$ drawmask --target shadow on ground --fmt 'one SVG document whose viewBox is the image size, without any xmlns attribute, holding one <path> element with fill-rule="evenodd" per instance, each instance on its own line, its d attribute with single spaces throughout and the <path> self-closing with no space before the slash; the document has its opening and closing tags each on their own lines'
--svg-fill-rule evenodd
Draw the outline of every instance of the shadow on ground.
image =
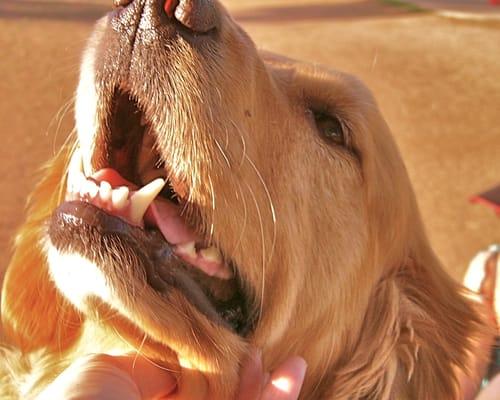
<svg viewBox="0 0 500 400">
<path fill-rule="evenodd" d="M 234 16 L 239 22 L 271 22 L 275 23 L 308 20 L 323 20 L 371 18 L 393 16 L 408 14 L 408 11 L 397 7 L 381 6 L 375 2 L 368 0 L 352 3 L 324 4 L 319 3 L 306 5 L 272 6 L 255 8 L 237 11 Z M 85 22 L 96 20 L 111 9 L 111 1 L 109 6 L 105 4 L 91 4 L 83 2 L 75 2 L 28 0 L 3 0 L 0 4 L 0 17 L 10 19 L 20 18 L 81 21 Z"/>
<path fill-rule="evenodd" d="M 87 22 L 96 20 L 102 16 L 111 9 L 111 6 L 81 2 L 40 1 L 20 0 L 2 0 L 0 3 L 0 18 L 13 19 L 23 18 L 26 19 L 38 19 L 63 20 Z"/>
</svg>

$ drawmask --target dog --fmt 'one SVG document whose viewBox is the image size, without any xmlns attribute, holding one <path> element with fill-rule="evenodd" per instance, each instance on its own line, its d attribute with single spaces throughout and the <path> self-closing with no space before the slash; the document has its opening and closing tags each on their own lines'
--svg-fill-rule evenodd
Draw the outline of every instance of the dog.
<svg viewBox="0 0 500 400">
<path fill-rule="evenodd" d="M 262 348 L 266 369 L 272 370 L 292 354 L 306 358 L 308 369 L 301 399 L 459 399 L 458 374 L 469 373 L 469 355 L 488 334 L 481 312 L 460 285 L 447 276 L 427 241 L 412 188 L 397 147 L 370 91 L 351 75 L 257 50 L 252 41 L 217 0 L 117 0 L 115 9 L 97 23 L 83 58 L 75 110 L 77 133 L 47 166 L 29 201 L 27 219 L 16 239 L 14 256 L 7 270 L 2 293 L 2 324 L 7 339 L 0 364 L 0 398 L 32 398 L 41 392 L 60 372 L 80 358 L 92 353 L 126 354 L 134 351 L 179 374 L 180 390 L 188 381 L 189 371 L 200 371 L 209 382 L 210 399 L 232 399 L 237 388 L 240 366 L 252 347 Z"/>
</svg>

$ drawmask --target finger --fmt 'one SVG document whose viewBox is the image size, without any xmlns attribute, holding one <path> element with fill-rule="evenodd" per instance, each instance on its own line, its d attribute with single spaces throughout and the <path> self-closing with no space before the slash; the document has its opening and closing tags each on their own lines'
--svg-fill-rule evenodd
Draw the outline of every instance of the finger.
<svg viewBox="0 0 500 400">
<path fill-rule="evenodd" d="M 264 373 L 262 363 L 262 352 L 259 350 L 254 350 L 250 355 L 242 367 L 241 372 L 241 378 L 237 398 L 239 400 L 255 400 L 260 398 L 262 392 Z"/>
<path fill-rule="evenodd" d="M 201 372 L 197 370 L 186 360 L 180 359 L 180 361 L 182 368 L 182 374 L 178 383 L 178 388 L 176 393 L 167 398 L 170 400 L 206 400 L 208 397 L 208 383 L 206 377 Z"/>
<path fill-rule="evenodd" d="M 135 383 L 141 395 L 142 400 L 154 399 L 168 396 L 177 389 L 177 377 L 174 372 L 162 367 L 143 357 L 135 355 L 120 356 L 114 357 L 102 355 L 100 357 L 106 360 L 126 372 L 132 379 Z"/>
<path fill-rule="evenodd" d="M 107 358 L 99 356 L 89 356 L 76 361 L 61 374 L 35 399 L 40 400 L 65 399 L 69 400 L 76 399 L 96 400 L 105 398 L 111 400 L 141 400 L 141 396 L 136 385 L 127 372 L 117 366 Z"/>
<path fill-rule="evenodd" d="M 261 400 L 296 400 L 300 393 L 307 368 L 305 360 L 299 357 L 293 357 L 286 361 L 271 375 L 271 379 L 264 389 L 264 390 Z"/>
</svg>

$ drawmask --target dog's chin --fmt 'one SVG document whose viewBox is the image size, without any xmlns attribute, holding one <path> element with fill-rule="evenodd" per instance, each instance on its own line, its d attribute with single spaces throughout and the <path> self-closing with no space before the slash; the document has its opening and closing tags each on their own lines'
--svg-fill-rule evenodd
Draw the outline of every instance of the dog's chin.
<svg viewBox="0 0 500 400">
<path fill-rule="evenodd" d="M 248 297 L 238 276 L 224 280 L 208 277 L 176 256 L 171 247 L 157 230 L 136 226 L 93 205 L 82 201 L 70 201 L 62 204 L 54 213 L 49 223 L 47 246 L 47 254 L 51 277 L 62 294 L 78 309 L 89 318 L 100 318 L 96 311 L 96 300 L 107 305 L 141 329 L 147 327 L 153 331 L 160 331 L 171 328 L 163 318 L 153 319 L 146 324 L 140 322 L 144 316 L 138 311 L 149 309 L 154 316 L 158 303 L 176 313 L 180 310 L 198 313 L 192 318 L 200 318 L 245 337 L 253 328 L 253 320 L 249 311 Z M 153 337 L 152 332 L 143 332 Z"/>
</svg>

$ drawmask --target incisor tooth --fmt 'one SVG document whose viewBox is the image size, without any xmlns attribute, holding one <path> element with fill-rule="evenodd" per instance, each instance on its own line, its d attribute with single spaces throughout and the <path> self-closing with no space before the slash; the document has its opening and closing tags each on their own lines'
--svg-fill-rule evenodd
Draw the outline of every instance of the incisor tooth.
<svg viewBox="0 0 500 400">
<path fill-rule="evenodd" d="M 215 247 L 211 247 L 209 248 L 200 250 L 200 254 L 206 261 L 213 262 L 217 264 L 218 264 L 222 263 L 223 259 L 220 250 Z"/>
<path fill-rule="evenodd" d="M 162 190 L 167 182 L 163 179 L 156 179 L 133 194 L 130 199 L 131 203 L 130 212 L 130 218 L 131 222 L 135 224 L 140 225 L 147 210 L 150 205 L 156 197 Z"/>
<path fill-rule="evenodd" d="M 86 197 L 84 196 L 87 195 L 92 199 L 94 199 L 97 195 L 99 191 L 99 188 L 93 181 L 87 180 L 83 183 L 80 193 L 82 197 Z"/>
<path fill-rule="evenodd" d="M 112 188 L 110 184 L 106 181 L 102 181 L 100 184 L 99 194 L 102 201 L 107 202 L 111 201 L 112 193 Z"/>
<path fill-rule="evenodd" d="M 176 251 L 178 254 L 192 258 L 196 258 L 197 256 L 196 252 L 195 243 L 193 240 L 192 242 L 184 243 L 185 244 L 180 244 L 176 247 Z"/>
<path fill-rule="evenodd" d="M 71 175 L 71 179 L 68 175 L 68 191 L 72 192 L 76 194 L 82 192 L 83 192 L 83 187 L 85 183 L 87 180 L 83 174 L 81 173 L 76 173 Z"/>
<path fill-rule="evenodd" d="M 123 186 L 116 189 L 112 191 L 112 199 L 113 207 L 119 211 L 121 211 L 126 208 L 128 201 L 129 191 L 128 187 Z"/>
</svg>

